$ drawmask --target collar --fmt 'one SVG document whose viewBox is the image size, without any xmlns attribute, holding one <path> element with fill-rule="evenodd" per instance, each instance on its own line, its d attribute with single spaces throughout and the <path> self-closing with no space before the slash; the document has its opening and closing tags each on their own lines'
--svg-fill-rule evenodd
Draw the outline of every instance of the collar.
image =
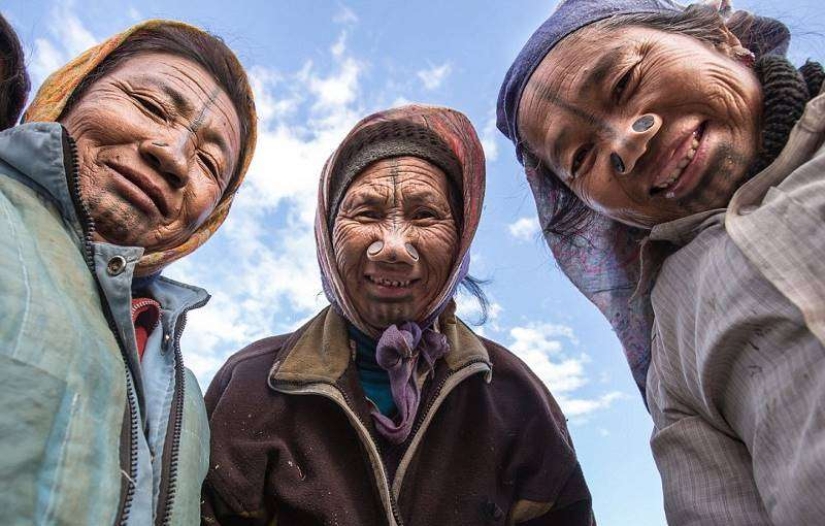
<svg viewBox="0 0 825 526">
<path fill-rule="evenodd" d="M 11 128 L 0 133 L 0 159 L 16 171 L 10 175 L 53 201 L 59 209 L 64 220 L 71 225 L 80 225 L 74 208 L 68 184 L 65 164 L 72 154 L 64 148 L 64 128 L 58 123 L 37 122 L 24 124 Z"/>
<path fill-rule="evenodd" d="M 306 325 L 297 331 L 278 355 L 270 370 L 269 383 L 271 387 L 280 382 L 291 383 L 319 383 L 336 384 L 344 374 L 352 358 L 346 320 L 332 308 L 327 307 Z M 492 367 L 488 352 L 476 335 L 453 314 L 449 313 L 441 317 L 438 324 L 441 331 L 447 338 L 451 349 L 443 358 L 444 363 L 452 372 L 460 369 L 470 363 L 480 361 Z M 492 373 L 488 373 L 488 382 Z"/>
</svg>

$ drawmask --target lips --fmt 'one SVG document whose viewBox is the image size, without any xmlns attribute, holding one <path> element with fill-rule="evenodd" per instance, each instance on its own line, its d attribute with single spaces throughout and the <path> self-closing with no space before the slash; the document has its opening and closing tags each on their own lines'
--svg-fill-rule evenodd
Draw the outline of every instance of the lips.
<svg viewBox="0 0 825 526">
<path fill-rule="evenodd" d="M 169 211 L 169 207 L 162 189 L 157 186 L 152 177 L 131 168 L 127 166 L 115 163 L 107 163 L 106 166 L 111 170 L 126 180 L 128 187 L 126 191 L 130 200 L 148 212 L 152 212 L 149 208 L 154 207 L 161 215 L 166 216 Z M 152 205 L 147 207 L 145 196 Z"/>
<path fill-rule="evenodd" d="M 374 284 L 392 288 L 408 288 L 414 280 L 394 280 L 387 278 L 377 276 L 369 275 L 365 275 L 366 279 L 370 282 Z"/>
<path fill-rule="evenodd" d="M 650 192 L 651 196 L 665 191 L 668 198 L 674 197 L 672 189 L 676 187 L 680 181 L 682 176 L 687 170 L 695 158 L 705 131 L 706 123 L 703 122 L 691 133 L 677 145 L 671 158 L 660 172 L 658 176 L 654 179 Z"/>
</svg>

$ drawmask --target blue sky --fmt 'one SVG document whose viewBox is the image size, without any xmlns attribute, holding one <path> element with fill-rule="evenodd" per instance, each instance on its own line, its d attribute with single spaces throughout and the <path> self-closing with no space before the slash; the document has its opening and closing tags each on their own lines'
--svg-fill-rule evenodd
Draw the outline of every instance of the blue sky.
<svg viewBox="0 0 825 526">
<path fill-rule="evenodd" d="M 485 288 L 493 303 L 490 321 L 478 331 L 516 351 L 546 383 L 566 412 L 601 525 L 664 525 L 659 478 L 647 444 L 652 425 L 630 376 L 618 342 L 598 312 L 561 276 L 540 236 L 530 192 L 510 145 L 494 128 L 495 99 L 502 76 L 527 37 L 549 13 L 555 2 L 531 0 L 507 1 L 476 0 L 442 1 L 237 1 L 5 0 L 2 9 L 24 40 L 35 85 L 71 57 L 104 38 L 146 18 L 173 18 L 199 25 L 225 38 L 249 69 L 257 95 L 261 132 L 257 153 L 247 180 L 223 229 L 197 253 L 169 268 L 167 274 L 208 288 L 214 297 L 207 307 L 191 315 L 184 346 L 185 361 L 196 373 L 204 389 L 227 356 L 259 337 L 293 330 L 326 304 L 320 286 L 312 230 L 318 176 L 324 161 L 359 117 L 389 106 L 414 101 L 452 106 L 468 114 L 481 135 L 488 158 L 488 185 L 485 209 L 472 254 L 472 274 L 491 281 Z M 790 56 L 798 63 L 808 57 L 825 59 L 825 16 L 818 0 L 749 1 L 734 6 L 783 19 L 796 34 Z M 466 298 L 459 303 L 465 318 L 477 318 L 477 308 Z"/>
</svg>

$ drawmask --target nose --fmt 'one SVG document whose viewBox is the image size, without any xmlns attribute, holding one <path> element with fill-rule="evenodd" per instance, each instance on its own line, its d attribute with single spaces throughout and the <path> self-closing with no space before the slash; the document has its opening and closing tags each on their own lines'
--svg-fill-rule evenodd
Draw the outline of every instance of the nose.
<svg viewBox="0 0 825 526">
<path fill-rule="evenodd" d="M 402 228 L 394 227 L 383 231 L 382 236 L 367 247 L 367 255 L 368 259 L 375 262 L 394 263 L 405 263 L 411 265 L 415 264 L 419 259 L 419 253 L 415 247 L 406 237 Z"/>
<path fill-rule="evenodd" d="M 647 150 L 650 142 L 662 127 L 662 118 L 654 113 L 648 113 L 634 118 L 631 122 L 623 127 L 614 141 L 610 155 L 611 168 L 618 174 L 631 173 L 637 162 Z"/>
<path fill-rule="evenodd" d="M 173 187 L 179 188 L 186 187 L 189 177 L 190 160 L 193 156 L 193 142 L 190 137 L 182 135 L 178 138 L 153 138 L 142 141 L 139 146 L 139 151 L 144 160 L 165 177 Z"/>
</svg>

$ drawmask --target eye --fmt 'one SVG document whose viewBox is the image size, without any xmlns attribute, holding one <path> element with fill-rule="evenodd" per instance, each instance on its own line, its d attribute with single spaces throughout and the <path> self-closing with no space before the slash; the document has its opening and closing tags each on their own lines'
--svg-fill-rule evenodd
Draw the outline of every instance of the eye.
<svg viewBox="0 0 825 526">
<path fill-rule="evenodd" d="M 158 103 L 148 98 L 140 96 L 136 96 L 135 98 L 144 109 L 155 116 L 163 120 L 166 120 L 166 113 L 163 107 Z"/>
<path fill-rule="evenodd" d="M 362 209 L 354 214 L 354 219 L 361 221 L 376 221 L 382 219 L 381 215 L 378 211 L 371 209 Z"/>
<path fill-rule="evenodd" d="M 593 144 L 586 144 L 579 148 L 574 155 L 571 165 L 570 173 L 573 177 L 577 176 L 579 171 L 587 158 L 588 155 L 593 148 Z"/>
<path fill-rule="evenodd" d="M 440 218 L 438 212 L 430 208 L 420 208 L 414 212 L 412 216 L 412 220 L 431 220 Z"/>
<path fill-rule="evenodd" d="M 620 78 L 614 87 L 613 92 L 613 97 L 615 102 L 618 103 L 621 101 L 633 77 L 636 67 L 634 66 L 629 68 L 625 74 Z"/>
<path fill-rule="evenodd" d="M 206 168 L 215 179 L 219 179 L 219 171 L 215 162 L 207 154 L 199 153 L 198 157 L 200 161 Z"/>
</svg>

